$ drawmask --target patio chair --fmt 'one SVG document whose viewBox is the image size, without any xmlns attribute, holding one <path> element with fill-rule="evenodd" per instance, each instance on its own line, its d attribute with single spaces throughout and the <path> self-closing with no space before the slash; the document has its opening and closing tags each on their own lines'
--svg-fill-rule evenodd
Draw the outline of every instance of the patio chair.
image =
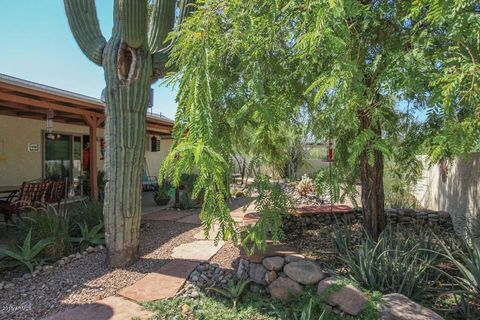
<svg viewBox="0 0 480 320">
<path fill-rule="evenodd" d="M 9 220 L 13 223 L 12 215 L 17 215 L 20 220 L 21 218 L 21 213 L 30 208 L 37 208 L 44 204 L 46 198 L 47 192 L 51 186 L 52 182 L 32 183 L 24 182 L 21 187 L 19 193 L 18 197 L 14 202 L 12 198 L 10 202 L 4 201 L 0 202 L 0 212 L 4 215 L 4 219 L 8 228 L 8 222 Z"/>
</svg>

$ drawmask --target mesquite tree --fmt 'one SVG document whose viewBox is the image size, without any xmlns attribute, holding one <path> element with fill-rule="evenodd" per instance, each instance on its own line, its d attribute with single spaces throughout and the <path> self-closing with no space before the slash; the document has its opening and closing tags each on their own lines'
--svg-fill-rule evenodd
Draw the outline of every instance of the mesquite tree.
<svg viewBox="0 0 480 320">
<path fill-rule="evenodd" d="M 170 45 L 166 43 L 168 33 L 173 29 L 177 16 L 177 8 L 180 8 L 179 20 L 183 18 L 187 10 L 187 0 L 177 4 L 177 0 L 158 0 L 151 6 L 149 0 L 114 0 L 114 20 L 111 38 L 107 41 L 102 35 L 96 13 L 95 0 L 64 0 L 65 8 L 71 30 L 80 48 L 90 60 L 104 69 L 106 84 L 106 120 L 105 135 L 107 144 L 105 161 L 106 179 L 104 207 L 106 245 L 108 250 L 108 261 L 111 267 L 126 266 L 138 257 L 141 210 L 141 184 L 145 143 L 147 105 L 152 83 L 166 74 Z"/>
</svg>

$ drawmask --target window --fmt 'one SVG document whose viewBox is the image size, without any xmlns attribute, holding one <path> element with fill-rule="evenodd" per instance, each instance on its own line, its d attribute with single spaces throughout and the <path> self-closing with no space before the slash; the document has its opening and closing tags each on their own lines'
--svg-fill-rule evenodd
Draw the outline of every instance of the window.
<svg viewBox="0 0 480 320">
<path fill-rule="evenodd" d="M 158 139 L 154 136 L 152 136 L 151 141 L 151 152 L 159 152 L 160 150 L 160 139 Z"/>
</svg>

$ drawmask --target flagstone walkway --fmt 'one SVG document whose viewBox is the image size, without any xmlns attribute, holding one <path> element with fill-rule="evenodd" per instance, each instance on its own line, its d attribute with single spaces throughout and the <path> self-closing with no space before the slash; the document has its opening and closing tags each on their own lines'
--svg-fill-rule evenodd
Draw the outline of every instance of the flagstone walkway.
<svg viewBox="0 0 480 320">
<path fill-rule="evenodd" d="M 174 297 L 183 286 L 190 273 L 197 267 L 200 262 L 209 261 L 225 244 L 222 240 L 217 243 L 213 240 L 219 227 L 214 225 L 206 240 L 203 231 L 195 235 L 195 241 L 183 244 L 173 249 L 172 261 L 164 265 L 154 272 L 149 273 L 144 277 L 132 285 L 124 288 L 115 295 L 90 304 L 84 304 L 44 318 L 44 320 L 78 320 L 82 319 L 97 320 L 116 320 L 147 319 L 154 315 L 140 306 L 135 302 L 150 301 Z M 169 209 L 142 215 L 142 220 L 167 221 L 173 221 L 179 223 L 201 224 L 198 214 L 198 210 L 180 211 Z M 242 207 L 232 210 L 231 214 L 235 221 L 241 225 L 253 224 L 257 221 L 250 208 L 245 213 Z"/>
</svg>

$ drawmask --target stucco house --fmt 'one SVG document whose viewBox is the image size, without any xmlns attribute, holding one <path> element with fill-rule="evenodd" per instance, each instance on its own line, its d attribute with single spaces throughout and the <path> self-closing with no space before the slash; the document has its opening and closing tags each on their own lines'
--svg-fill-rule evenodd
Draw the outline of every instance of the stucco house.
<svg viewBox="0 0 480 320">
<path fill-rule="evenodd" d="M 27 181 L 56 177 L 69 178 L 74 194 L 82 194 L 84 187 L 80 184 L 84 177 L 88 177 L 92 197 L 98 197 L 97 172 L 103 169 L 103 153 L 106 142 L 104 139 L 105 103 L 98 99 L 5 75 L 0 73 L 0 193 L 9 191 Z M 152 176 L 157 174 L 161 163 L 168 151 L 172 142 L 171 137 L 173 121 L 163 116 L 150 113 L 145 115 L 147 123 L 146 138 L 145 167 Z"/>
</svg>

